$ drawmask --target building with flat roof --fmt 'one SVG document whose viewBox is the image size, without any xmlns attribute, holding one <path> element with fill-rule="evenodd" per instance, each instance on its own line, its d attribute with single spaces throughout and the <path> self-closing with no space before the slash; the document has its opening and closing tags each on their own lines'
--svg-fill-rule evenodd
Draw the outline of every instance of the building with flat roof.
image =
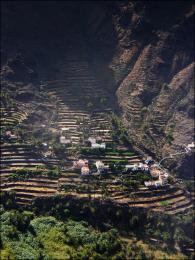
<svg viewBox="0 0 195 260">
<path fill-rule="evenodd" d="M 64 136 L 60 136 L 60 143 L 63 144 L 71 144 L 71 139 L 68 139 Z"/>
<path fill-rule="evenodd" d="M 144 182 L 144 185 L 147 187 L 158 187 L 163 186 L 163 181 L 162 180 L 158 180 L 156 181 L 148 181 Z"/>
<path fill-rule="evenodd" d="M 83 166 L 81 169 L 81 175 L 89 175 L 90 174 L 90 170 L 88 166 Z"/>
<path fill-rule="evenodd" d="M 99 174 L 106 173 L 107 173 L 108 169 L 108 165 L 107 167 L 103 162 L 99 160 L 100 161 L 96 161 L 95 166 L 96 164 L 97 171 Z"/>
<path fill-rule="evenodd" d="M 85 166 L 88 166 L 88 160 L 84 159 L 85 160 L 82 159 L 77 160 L 79 161 L 74 161 L 73 163 L 73 167 L 77 169 L 80 169 Z"/>
<path fill-rule="evenodd" d="M 105 149 L 106 148 L 106 144 L 104 143 L 99 144 L 97 143 L 92 143 L 91 146 L 91 148 L 96 149 L 100 148 L 101 149 Z"/>
</svg>

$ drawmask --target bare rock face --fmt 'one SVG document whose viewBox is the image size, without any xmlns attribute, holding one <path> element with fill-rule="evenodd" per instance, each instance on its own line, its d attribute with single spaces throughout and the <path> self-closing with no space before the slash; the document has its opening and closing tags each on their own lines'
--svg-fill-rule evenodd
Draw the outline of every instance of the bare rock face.
<svg viewBox="0 0 195 260">
<path fill-rule="evenodd" d="M 172 153 L 180 152 L 184 151 L 185 146 L 193 141 L 194 136 L 194 94 L 193 29 L 193 23 L 194 9 L 191 1 L 186 2 L 176 1 L 165 2 L 163 1 L 124 1 L 107 4 L 108 5 L 99 4 L 101 11 L 104 10 L 104 20 L 99 13 L 99 18 L 94 24 L 92 17 L 88 16 L 89 35 L 88 36 L 92 43 L 94 38 L 102 53 L 109 53 L 102 62 L 104 68 L 106 63 L 114 79 L 114 88 L 117 97 L 121 115 L 131 137 L 134 141 L 134 145 L 149 153 L 153 154 L 159 159 Z M 165 164 L 171 168 L 191 176 L 193 172 L 192 155 L 181 155 L 171 160 L 165 161 Z M 100 41 L 102 37 L 106 43 L 111 39 L 113 46 L 110 45 L 108 50 L 107 46 Z M 105 32 L 106 28 L 112 28 L 107 35 Z M 185 167 L 189 161 L 190 167 Z M 100 25 L 104 22 L 104 27 Z M 109 35 L 112 30 L 112 36 Z"/>
</svg>

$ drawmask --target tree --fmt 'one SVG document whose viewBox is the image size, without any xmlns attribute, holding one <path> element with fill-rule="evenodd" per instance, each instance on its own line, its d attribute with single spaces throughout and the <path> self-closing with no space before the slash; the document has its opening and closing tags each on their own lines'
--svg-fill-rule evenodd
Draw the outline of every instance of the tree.
<svg viewBox="0 0 195 260">
<path fill-rule="evenodd" d="M 93 107 L 93 103 L 92 102 L 88 102 L 87 104 L 87 108 L 90 109 Z"/>
<path fill-rule="evenodd" d="M 105 97 L 101 97 L 100 99 L 100 103 L 103 104 L 105 104 L 107 102 L 107 98 Z"/>
<path fill-rule="evenodd" d="M 181 245 L 186 242 L 187 238 L 185 233 L 183 229 L 180 227 L 176 227 L 173 237 L 176 243 L 180 245 Z"/>
<path fill-rule="evenodd" d="M 107 197 L 109 193 L 106 185 L 103 181 L 101 184 L 101 192 L 102 200 L 105 200 Z"/>
</svg>

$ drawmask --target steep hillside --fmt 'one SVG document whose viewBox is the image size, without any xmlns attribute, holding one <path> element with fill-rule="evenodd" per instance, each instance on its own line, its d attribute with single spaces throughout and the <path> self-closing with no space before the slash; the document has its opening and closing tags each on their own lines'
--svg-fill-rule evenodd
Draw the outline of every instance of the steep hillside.
<svg viewBox="0 0 195 260">
<path fill-rule="evenodd" d="M 118 110 L 128 130 L 134 146 L 150 154 L 154 155 L 159 159 L 172 153 L 184 151 L 184 147 L 193 141 L 194 125 L 194 96 L 193 83 L 194 79 L 193 46 L 193 12 L 192 1 L 132 1 L 106 1 L 60 2 L 56 6 L 53 1 L 47 1 L 47 8 L 44 0 L 36 4 L 32 1 L 19 1 L 15 4 L 7 0 L 3 4 L 2 15 L 2 30 L 3 36 L 1 49 L 2 59 L 2 73 L 4 81 L 14 82 L 22 82 L 28 91 L 37 86 L 42 80 L 59 79 L 62 75 L 64 58 L 73 42 L 72 50 L 79 54 L 83 43 L 86 47 L 87 59 L 94 76 L 105 90 L 109 92 L 114 109 Z M 171 160 L 164 161 L 165 165 L 179 172 L 184 176 L 192 176 L 193 170 L 193 155 L 181 155 Z M 81 40 L 74 33 L 82 34 Z"/>
<path fill-rule="evenodd" d="M 159 158 L 169 155 L 171 153 L 182 152 L 185 146 L 193 141 L 194 125 L 194 96 L 193 83 L 194 79 L 193 46 L 193 23 L 194 9 L 191 1 L 172 1 L 168 2 L 160 1 L 121 1 L 116 2 L 108 2 L 104 3 L 100 2 L 95 7 L 92 3 L 89 8 L 84 10 L 87 15 L 86 23 L 88 42 L 91 49 L 98 50 L 94 55 L 96 73 L 112 86 L 112 90 L 116 92 L 121 115 L 126 126 L 128 127 L 129 133 L 135 145 L 148 153 L 155 155 Z M 165 164 L 172 168 L 181 172 L 185 175 L 192 176 L 193 172 L 193 160 L 192 156 L 181 155 L 175 159 L 165 161 Z"/>
</svg>

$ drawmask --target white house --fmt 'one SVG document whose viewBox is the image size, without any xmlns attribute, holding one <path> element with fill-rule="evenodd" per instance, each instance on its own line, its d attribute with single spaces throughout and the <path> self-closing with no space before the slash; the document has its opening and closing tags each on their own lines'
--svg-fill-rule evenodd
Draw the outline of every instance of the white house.
<svg viewBox="0 0 195 260">
<path fill-rule="evenodd" d="M 136 171 L 137 170 L 145 171 L 149 171 L 149 166 L 147 164 L 139 163 L 140 164 L 125 165 L 125 169 L 128 170 Z"/>
<path fill-rule="evenodd" d="M 91 144 L 95 144 L 96 143 L 96 139 L 93 137 L 89 137 L 88 140 Z"/>
<path fill-rule="evenodd" d="M 106 148 L 106 144 L 104 143 L 99 144 L 97 143 L 91 143 L 91 148 L 95 149 L 99 148 L 104 149 Z"/>
<path fill-rule="evenodd" d="M 89 137 L 88 140 L 91 144 L 91 148 L 95 149 L 100 148 L 105 149 L 106 147 L 106 143 L 102 143 L 100 144 L 96 142 L 98 139 L 101 140 L 100 138 L 97 138 L 97 139 L 93 137 Z"/>
<path fill-rule="evenodd" d="M 8 129 L 5 134 L 6 136 L 7 137 L 11 139 L 14 139 L 18 137 L 10 131 Z"/>
<path fill-rule="evenodd" d="M 149 171 L 149 166 L 147 164 L 139 163 L 137 166 L 139 170 L 145 171 Z"/>
<path fill-rule="evenodd" d="M 106 143 L 101 143 L 100 146 L 100 148 L 105 149 L 106 147 Z"/>
<path fill-rule="evenodd" d="M 195 148 L 194 142 L 192 142 L 192 143 L 187 145 L 187 149 L 189 152 Z"/>
<path fill-rule="evenodd" d="M 96 161 L 95 166 L 96 164 L 97 172 L 100 173 L 106 173 L 108 169 L 108 166 L 104 165 L 105 164 L 101 161 Z"/>
<path fill-rule="evenodd" d="M 161 180 L 157 180 L 159 181 L 148 181 L 144 182 L 144 185 L 147 187 L 158 187 L 163 186 L 163 181 Z"/>
<path fill-rule="evenodd" d="M 64 131 L 69 131 L 71 129 L 67 127 L 64 127 L 62 128 L 61 129 L 62 133 Z"/>
<path fill-rule="evenodd" d="M 128 170 L 133 170 L 131 171 L 137 170 L 137 165 L 135 164 L 131 164 L 133 165 L 125 165 L 126 172 Z"/>
<path fill-rule="evenodd" d="M 63 144 L 70 144 L 71 142 L 71 140 L 70 139 L 66 139 L 66 137 L 64 136 L 60 136 L 60 143 Z"/>
</svg>

